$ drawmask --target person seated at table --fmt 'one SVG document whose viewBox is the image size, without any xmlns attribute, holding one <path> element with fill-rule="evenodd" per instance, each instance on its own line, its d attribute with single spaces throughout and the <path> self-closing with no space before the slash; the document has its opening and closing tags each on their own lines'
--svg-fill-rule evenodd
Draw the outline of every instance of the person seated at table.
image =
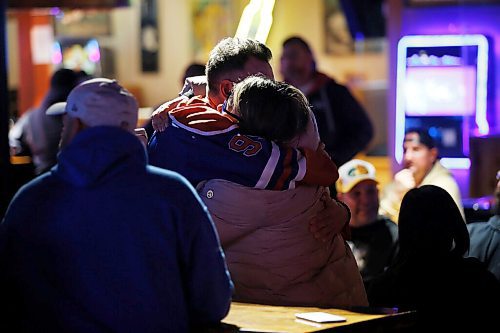
<svg viewBox="0 0 500 333">
<path fill-rule="evenodd" d="M 498 170 L 496 176 L 497 183 L 494 192 L 493 214 L 488 221 L 471 223 L 467 224 L 470 237 L 470 249 L 468 256 L 476 257 L 487 265 L 488 268 L 496 277 L 500 282 L 500 170 Z"/>
<path fill-rule="evenodd" d="M 435 141 L 427 129 L 419 128 L 411 128 L 406 130 L 403 145 L 403 169 L 396 173 L 392 182 L 385 186 L 381 194 L 379 213 L 389 218 L 397 224 L 398 220 L 399 211 L 402 199 L 408 190 L 425 185 L 435 185 L 443 188 L 451 195 L 459 209 L 463 217 L 465 217 L 460 193 L 459 187 L 451 172 L 440 163 L 439 156 L 439 151 Z"/>
<path fill-rule="evenodd" d="M 331 307 L 366 306 L 367 302 L 363 283 L 351 250 L 339 233 L 321 243 L 309 232 L 309 219 L 324 207 L 323 196 L 329 196 L 328 187 L 300 185 L 296 188 L 284 191 L 274 191 L 251 188 L 222 179 L 215 179 L 200 183 L 197 188 L 212 216 L 216 225 L 235 287 L 234 300 L 264 304 Z M 245 79 L 234 86 L 233 92 L 221 108 L 223 114 L 237 119 L 241 132 L 252 139 L 257 135 L 269 140 L 293 147 L 315 150 L 320 145 L 318 132 L 314 117 L 304 95 L 293 86 L 255 75 Z M 344 205 L 336 201 L 328 201 L 340 209 Z M 346 228 L 349 219 L 346 215 Z"/>
<path fill-rule="evenodd" d="M 428 330 L 430 325 L 448 328 L 450 332 L 455 328 L 473 328 L 473 331 L 480 331 L 484 327 L 497 327 L 497 317 L 500 312 L 500 284 L 481 262 L 475 258 L 462 258 L 469 247 L 469 235 L 460 211 L 450 194 L 440 187 L 432 185 L 423 186 L 409 190 L 402 200 L 399 218 L 399 251 L 393 263 L 382 275 L 372 280 L 368 292 L 370 305 L 378 307 L 398 307 L 400 311 L 417 310 L 419 328 Z"/>
<path fill-rule="evenodd" d="M 358 159 L 354 159 L 339 167 L 339 179 L 336 184 L 337 188 L 337 197 L 348 205 L 351 212 L 351 218 L 349 224 L 351 238 L 348 242 L 355 256 L 361 274 L 366 288 L 372 278 L 382 273 L 392 260 L 397 251 L 397 225 L 392 221 L 378 214 L 379 202 L 379 194 L 375 168 L 371 163 Z"/>
</svg>

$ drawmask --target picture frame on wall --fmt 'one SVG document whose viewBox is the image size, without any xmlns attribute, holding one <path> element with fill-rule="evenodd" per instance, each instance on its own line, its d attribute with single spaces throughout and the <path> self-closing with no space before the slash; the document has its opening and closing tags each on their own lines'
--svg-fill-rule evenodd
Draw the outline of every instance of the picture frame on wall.
<svg viewBox="0 0 500 333">
<path fill-rule="evenodd" d="M 193 51 L 193 58 L 199 61 L 205 61 L 208 57 L 210 51 L 222 38 L 234 36 L 235 34 L 239 19 L 236 13 L 239 7 L 236 1 L 228 0 L 213 0 L 209 1 L 203 0 L 191 0 L 192 29 L 193 29 L 192 39 Z"/>
<path fill-rule="evenodd" d="M 159 68 L 159 34 L 158 29 L 157 6 L 157 0 L 141 0 L 141 19 L 140 34 L 141 56 L 141 68 L 143 72 L 158 72 Z"/>
<path fill-rule="evenodd" d="M 323 0 L 324 4 L 325 50 L 326 53 L 337 55 L 347 55 L 352 53 L 379 52 L 385 50 L 386 40 L 386 20 L 383 9 L 384 0 L 373 0 L 369 1 L 359 0 Z"/>
<path fill-rule="evenodd" d="M 58 36 L 85 37 L 89 37 L 110 36 L 112 33 L 112 23 L 109 11 L 101 10 L 64 10 L 55 16 L 54 25 L 55 34 Z"/>
</svg>

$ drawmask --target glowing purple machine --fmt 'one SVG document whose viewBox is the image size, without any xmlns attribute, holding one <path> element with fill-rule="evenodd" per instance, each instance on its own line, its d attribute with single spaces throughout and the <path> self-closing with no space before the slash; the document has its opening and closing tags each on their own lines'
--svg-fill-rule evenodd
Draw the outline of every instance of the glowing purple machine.
<svg viewBox="0 0 500 333">
<path fill-rule="evenodd" d="M 451 169 L 468 169 L 470 165 L 469 154 L 469 136 L 486 135 L 490 132 L 487 118 L 488 64 L 488 39 L 483 35 L 475 34 L 473 35 L 431 35 L 405 36 L 398 43 L 395 144 L 395 157 L 398 163 L 402 161 L 404 132 L 407 128 L 414 127 L 428 128 L 430 133 L 436 140 L 443 165 Z"/>
</svg>

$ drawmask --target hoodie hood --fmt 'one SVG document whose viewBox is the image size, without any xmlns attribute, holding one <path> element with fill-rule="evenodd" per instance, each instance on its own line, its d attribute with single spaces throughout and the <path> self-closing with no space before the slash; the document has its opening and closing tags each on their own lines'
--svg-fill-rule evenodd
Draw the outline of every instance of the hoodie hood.
<svg viewBox="0 0 500 333">
<path fill-rule="evenodd" d="M 79 133 L 67 147 L 61 151 L 58 157 L 58 164 L 51 170 L 55 175 L 72 184 L 79 187 L 89 187 L 106 181 L 108 178 L 121 172 L 135 170 L 145 172 L 146 162 L 147 164 L 146 152 L 144 147 L 136 136 L 120 128 L 107 126 L 99 126 L 86 129 Z"/>
</svg>

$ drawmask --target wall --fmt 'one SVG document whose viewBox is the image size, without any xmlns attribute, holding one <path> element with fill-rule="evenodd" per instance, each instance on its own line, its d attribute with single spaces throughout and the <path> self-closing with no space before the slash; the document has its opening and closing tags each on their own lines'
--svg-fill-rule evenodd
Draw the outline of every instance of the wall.
<svg viewBox="0 0 500 333">
<path fill-rule="evenodd" d="M 139 32 L 140 22 L 140 8 L 138 2 L 134 2 L 131 8 L 113 10 L 114 46 L 117 78 L 128 87 L 139 87 L 142 97 L 143 106 L 151 106 L 172 98 L 176 96 L 180 89 L 180 79 L 185 68 L 191 60 L 190 43 L 189 1 L 158 1 L 158 20 L 160 41 L 159 62 L 159 73 L 145 73 L 141 72 L 140 57 Z"/>
<path fill-rule="evenodd" d="M 115 54 L 116 78 L 131 86 L 140 86 L 145 105 L 152 105 L 166 98 L 170 98 L 176 95 L 179 89 L 179 81 L 185 68 L 192 60 L 190 2 L 182 0 L 159 1 L 158 0 L 160 44 L 160 69 L 158 73 L 141 73 L 140 66 L 139 31 L 140 19 L 139 1 L 132 1 L 131 7 L 112 10 L 113 34 L 111 38 L 103 37 L 103 44 L 113 47 Z M 386 53 L 348 55 L 346 56 L 334 56 L 326 54 L 323 50 L 323 0 L 277 0 L 273 14 L 274 20 L 267 43 L 275 55 L 272 63 L 277 77 L 281 78 L 279 71 L 279 59 L 281 51 L 281 42 L 290 35 L 299 34 L 309 41 L 316 54 L 319 69 L 336 77 L 339 81 L 344 82 L 351 76 L 361 75 L 367 81 L 380 80 L 385 82 L 387 76 L 386 69 Z M 9 67 L 10 86 L 16 87 L 17 78 L 15 57 L 11 57 L 12 61 Z M 9 21 L 9 52 L 13 53 L 16 48 L 15 36 L 10 26 L 15 26 L 15 22 Z M 241 9 L 249 0 L 239 0 Z"/>
</svg>

